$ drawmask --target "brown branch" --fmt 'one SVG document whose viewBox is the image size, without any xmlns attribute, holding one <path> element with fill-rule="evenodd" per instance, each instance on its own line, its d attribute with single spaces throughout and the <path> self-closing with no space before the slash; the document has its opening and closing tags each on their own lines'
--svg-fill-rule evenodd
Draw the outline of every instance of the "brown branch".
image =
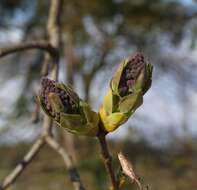
<svg viewBox="0 0 197 190">
<path fill-rule="evenodd" d="M 10 174 L 5 178 L 0 186 L 0 190 L 3 190 L 7 188 L 16 181 L 16 180 L 30 163 L 33 159 L 39 152 L 42 147 L 45 143 L 46 142 L 44 136 L 41 137 L 36 140 L 36 141 L 25 156 L 24 157 L 22 161 L 16 166 L 14 170 L 12 170 Z M 2 48 L 0 51 L 0 57 L 1 57 L 14 53 L 25 50 L 34 48 L 37 49 L 43 49 L 47 51 L 52 55 L 56 50 L 55 48 L 55 51 L 51 51 L 51 47 L 48 42 L 46 43 L 45 41 L 44 43 L 40 42 L 39 43 L 35 42 L 31 42 L 27 43 L 24 43 L 16 45 L 10 47 Z M 47 122 L 50 120 L 45 119 L 45 120 L 43 123 L 43 134 L 45 133 L 44 129 L 47 125 L 51 125 L 51 122 Z"/>
<path fill-rule="evenodd" d="M 51 119 L 45 115 L 46 123 L 48 122 L 48 125 L 44 126 L 45 131 L 47 135 L 46 136 L 46 141 L 48 145 L 49 145 L 62 156 L 63 159 L 67 167 L 69 176 L 75 190 L 86 190 L 83 186 L 78 173 L 73 163 L 71 158 L 65 150 L 59 144 L 53 137 L 51 133 Z M 62 7 L 63 0 L 51 0 L 51 4 L 49 14 L 49 16 L 47 28 L 50 43 L 59 51 L 60 47 L 61 34 L 60 19 L 61 14 L 63 5 Z M 59 57 L 57 57 L 57 58 L 53 64 L 53 67 L 51 75 L 52 79 L 57 80 L 58 78 L 59 61 Z M 45 61 L 44 65 L 47 69 L 49 62 L 49 61 L 48 57 L 45 57 Z"/>
<path fill-rule="evenodd" d="M 31 122 L 35 124 L 38 123 L 40 118 L 39 119 L 40 110 L 40 106 L 38 100 L 36 100 L 35 105 L 35 109 L 32 113 L 31 120 Z"/>
<path fill-rule="evenodd" d="M 6 56 L 6 55 L 17 52 L 22 51 L 33 48 L 38 49 L 46 50 L 49 54 L 45 54 L 45 60 L 43 64 L 49 63 L 51 58 L 53 62 L 53 67 L 51 71 L 51 78 L 57 81 L 58 75 L 59 56 L 60 42 L 60 16 L 62 4 L 63 0 L 51 0 L 47 29 L 49 37 L 49 42 L 30 42 L 17 45 L 10 47 L 4 48 L 0 50 L 0 57 Z M 23 159 L 21 163 L 17 165 L 15 169 L 4 179 L 2 185 L 0 186 L 0 190 L 4 190 L 14 183 L 15 181 L 25 169 L 31 162 L 36 155 L 37 155 L 44 144 L 47 143 L 61 155 L 68 168 L 69 174 L 75 190 L 84 190 L 78 174 L 76 168 L 75 168 L 71 159 L 63 148 L 56 141 L 52 136 L 51 128 L 52 126 L 52 121 L 49 117 L 45 115 L 43 123 L 42 136 L 36 140 L 36 141 Z M 47 69 L 48 71 L 48 66 Z"/>
<path fill-rule="evenodd" d="M 72 159 L 67 153 L 64 149 L 53 137 L 49 136 L 48 137 L 47 135 L 46 140 L 48 144 L 49 145 L 62 157 L 67 168 L 69 176 L 70 176 L 70 180 L 72 181 L 74 188 L 74 190 L 85 190 L 85 188 L 84 188 L 82 183 L 80 179 L 80 177 L 75 166 L 73 164 Z"/>
<path fill-rule="evenodd" d="M 59 53 L 61 37 L 60 31 L 61 32 L 60 22 L 60 18 L 62 11 L 61 9 L 63 8 L 62 3 L 63 5 L 63 0 L 51 0 L 51 4 L 50 7 L 48 20 L 47 25 L 47 29 L 48 37 L 50 42 L 56 49 Z M 42 69 L 42 75 L 46 76 L 48 73 L 49 66 L 50 62 L 50 58 L 49 55 L 46 54 Z M 56 60 L 53 60 L 53 67 L 52 72 L 53 70 L 52 78 L 56 80 L 58 77 L 59 55 Z"/>
<path fill-rule="evenodd" d="M 13 171 L 11 171 L 9 175 L 5 178 L 3 182 L 0 186 L 0 190 L 4 190 L 5 189 L 13 183 L 15 182 L 15 181 L 20 175 L 24 170 L 26 167 L 33 159 L 39 152 L 41 148 L 42 148 L 45 143 L 44 139 L 45 138 L 41 137 L 37 139 L 28 152 L 24 157 L 22 161 L 17 165 Z"/>
<path fill-rule="evenodd" d="M 101 153 L 103 158 L 106 169 L 110 179 L 112 188 L 114 190 L 119 190 L 119 187 L 115 177 L 115 175 L 112 165 L 112 158 L 109 152 L 109 151 L 106 140 L 106 133 L 102 131 L 101 130 L 97 136 L 100 144 L 101 149 Z"/>
<path fill-rule="evenodd" d="M 16 53 L 22 51 L 33 49 L 38 49 L 46 51 L 50 54 L 50 56 L 54 58 L 57 57 L 57 53 L 58 53 L 56 49 L 49 43 L 45 41 L 29 41 L 31 42 L 26 42 L 10 46 L 11 47 L 5 47 L 0 49 L 0 58 L 6 56 L 10 54 Z"/>
</svg>

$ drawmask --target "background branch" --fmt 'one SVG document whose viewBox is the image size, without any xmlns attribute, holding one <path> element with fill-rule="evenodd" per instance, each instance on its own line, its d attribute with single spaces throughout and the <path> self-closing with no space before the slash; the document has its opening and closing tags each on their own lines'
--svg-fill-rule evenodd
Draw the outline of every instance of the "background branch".
<svg viewBox="0 0 197 190">
<path fill-rule="evenodd" d="M 19 44 L 13 45 L 9 47 L 5 47 L 0 49 L 0 58 L 6 56 L 10 54 L 16 53 L 18 52 L 27 50 L 32 49 L 38 49 L 43 50 L 48 52 L 52 58 L 57 57 L 57 53 L 58 53 L 56 49 L 57 48 L 54 48 L 51 44 L 46 41 L 32 41 L 28 42 L 24 42 Z"/>
<path fill-rule="evenodd" d="M 47 135 L 46 140 L 49 146 L 55 150 L 63 159 L 68 171 L 70 178 L 70 179 L 72 182 L 75 190 L 85 190 L 81 181 L 78 173 L 76 168 L 73 164 L 72 159 L 67 153 L 64 149 L 53 137 L 49 136 L 48 137 Z"/>
<path fill-rule="evenodd" d="M 14 170 L 10 172 L 10 173 L 4 180 L 0 187 L 0 190 L 6 189 L 8 187 L 13 183 L 15 182 L 15 181 L 20 175 L 24 170 L 29 163 L 30 165 L 30 163 L 33 159 L 39 152 L 45 143 L 44 139 L 45 138 L 41 137 L 37 139 L 28 152 L 24 157 L 20 163 L 16 166 Z"/>
<path fill-rule="evenodd" d="M 51 0 L 51 3 L 49 12 L 49 16 L 47 26 L 48 38 L 49 36 L 48 42 L 38 41 L 40 42 L 32 42 L 24 43 L 9 47 L 1 49 L 0 52 L 0 58 L 9 54 L 30 49 L 40 49 L 45 50 L 50 54 L 45 54 L 45 58 L 43 64 L 44 65 L 48 65 L 51 60 L 52 60 L 51 78 L 54 80 L 58 80 L 59 56 L 60 42 L 61 38 L 60 29 L 60 17 L 63 0 Z M 85 190 L 82 184 L 79 176 L 70 156 L 66 152 L 59 144 L 52 135 L 52 120 L 46 115 L 44 115 L 42 134 L 35 142 L 21 162 L 16 167 L 3 181 L 2 185 L 0 187 L 1 190 L 5 189 L 15 182 L 15 181 L 25 169 L 31 162 L 41 149 L 44 144 L 46 143 L 55 150 L 61 155 L 67 167 L 71 182 L 73 183 L 74 190 Z M 44 74 L 48 73 L 49 66 L 47 66 Z"/>
<path fill-rule="evenodd" d="M 46 126 L 44 123 L 44 130 L 46 134 L 46 141 L 48 145 L 49 145 L 61 155 L 67 167 L 69 176 L 75 190 L 84 190 L 84 188 L 81 182 L 80 178 L 74 165 L 71 158 L 65 150 L 53 137 L 51 131 L 52 122 L 50 118 L 46 115 L 45 114 L 45 118 Z M 48 24 L 47 25 L 47 29 L 50 43 L 59 51 L 60 47 L 61 37 L 60 17 L 61 10 L 63 6 L 62 5 L 63 1 L 61 0 L 51 0 L 51 4 L 50 8 Z M 51 74 L 51 78 L 55 80 L 58 80 L 59 58 L 58 56 L 57 58 L 53 64 L 53 66 Z M 46 55 L 44 64 L 48 65 L 49 63 L 48 55 Z"/>
</svg>

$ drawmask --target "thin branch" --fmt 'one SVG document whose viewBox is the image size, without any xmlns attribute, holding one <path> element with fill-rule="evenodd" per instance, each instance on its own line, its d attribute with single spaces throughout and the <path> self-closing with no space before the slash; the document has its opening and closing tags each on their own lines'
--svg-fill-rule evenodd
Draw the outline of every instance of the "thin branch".
<svg viewBox="0 0 197 190">
<path fill-rule="evenodd" d="M 47 24 L 47 28 L 48 40 L 51 45 L 55 48 L 57 52 L 59 52 L 60 46 L 60 33 L 57 32 L 60 31 L 60 16 L 62 4 L 63 1 L 61 0 L 52 0 L 50 1 L 49 14 Z M 44 116 L 43 127 L 43 133 L 46 135 L 44 136 L 51 135 L 52 119 L 50 118 L 45 114 Z M 53 63 L 52 61 L 53 66 L 51 70 L 51 77 L 53 80 L 57 80 L 58 78 L 59 59 L 59 53 L 55 60 L 53 58 Z M 48 74 L 48 70 L 49 68 L 48 66 L 51 60 L 50 61 L 50 56 L 47 54 L 45 54 L 44 63 L 43 61 L 43 66 L 46 69 L 44 74 Z M 58 15 L 57 13 L 58 11 Z"/>
<path fill-rule="evenodd" d="M 50 7 L 48 20 L 47 25 L 47 31 L 50 43 L 55 47 L 58 52 L 60 48 L 61 34 L 60 20 L 63 6 L 62 7 L 63 1 L 64 0 L 51 0 L 51 4 Z M 42 71 L 42 75 L 46 76 L 48 73 L 49 66 L 50 62 L 50 58 L 49 55 L 45 54 L 45 59 L 43 63 Z M 52 78 L 56 80 L 58 77 L 59 55 L 56 60 L 53 60 L 53 67 L 52 72 L 53 70 L 52 76 L 53 74 Z"/>
<path fill-rule="evenodd" d="M 102 131 L 101 130 L 97 136 L 100 144 L 101 149 L 101 153 L 103 158 L 106 169 L 110 179 L 112 187 L 113 190 L 119 190 L 118 184 L 116 180 L 114 171 L 112 165 L 112 158 L 109 152 L 109 151 L 106 141 L 106 133 Z"/>
<path fill-rule="evenodd" d="M 32 114 L 31 118 L 31 122 L 35 124 L 35 123 L 39 122 L 40 117 L 39 119 L 40 110 L 40 106 L 38 100 L 36 100 L 35 105 L 35 109 Z"/>
<path fill-rule="evenodd" d="M 0 186 L 0 190 L 4 190 L 5 189 L 13 183 L 15 182 L 15 181 L 20 175 L 24 170 L 26 167 L 33 159 L 39 152 L 41 148 L 42 148 L 45 143 L 44 139 L 45 138 L 41 137 L 36 140 L 36 141 L 32 146 L 28 152 L 24 157 L 22 161 L 17 165 L 13 171 L 11 171 L 9 175 L 5 178 Z"/>
<path fill-rule="evenodd" d="M 57 80 L 58 76 L 59 55 L 60 43 L 60 16 L 62 5 L 63 0 L 51 0 L 47 29 L 49 37 L 49 42 L 31 42 L 20 44 L 10 47 L 0 49 L 0 57 L 2 57 L 12 53 L 29 49 L 33 49 L 32 48 L 45 50 L 51 55 L 45 54 L 45 60 L 43 64 L 49 64 L 50 58 L 51 58 L 53 62 L 53 66 L 51 74 L 51 79 Z M 15 182 L 15 181 L 38 153 L 45 143 L 47 143 L 61 155 L 65 163 L 68 168 L 69 174 L 75 190 L 84 190 L 84 189 L 76 169 L 73 164 L 72 160 L 65 151 L 52 136 L 52 132 L 51 129 L 52 125 L 52 121 L 49 117 L 45 115 L 43 123 L 42 136 L 36 140 L 36 141 L 28 152 L 23 159 L 21 163 L 17 165 L 15 169 L 7 176 L 0 187 L 0 190 L 4 190 L 5 189 Z M 47 69 L 48 71 L 48 66 Z"/>
<path fill-rule="evenodd" d="M 29 42 L 24 42 L 19 44 L 13 45 L 9 47 L 5 47 L 0 49 L 0 58 L 8 55 L 11 54 L 18 52 L 27 50 L 32 49 L 38 49 L 46 51 L 51 55 L 52 58 L 57 57 L 57 53 L 58 53 L 56 49 L 49 43 L 45 41 L 31 41 Z"/>
<path fill-rule="evenodd" d="M 47 136 L 46 139 L 47 143 L 62 157 L 67 168 L 69 176 L 70 176 L 70 180 L 72 181 L 74 188 L 74 190 L 85 190 L 85 188 L 83 186 L 82 182 L 81 182 L 79 174 L 78 174 L 77 170 L 72 161 L 72 159 L 67 153 L 64 149 L 53 137 L 49 136 Z"/>
<path fill-rule="evenodd" d="M 51 0 L 47 29 L 49 37 L 49 42 L 31 42 L 20 44 L 10 47 L 0 49 L 0 57 L 1 57 L 17 52 L 35 48 L 36 49 L 41 49 L 46 51 L 50 54 L 45 54 L 45 60 L 43 64 L 47 62 L 47 65 L 52 58 L 53 63 L 52 74 L 51 78 L 57 80 L 58 76 L 59 53 L 60 45 L 60 16 L 62 4 L 62 0 Z M 23 159 L 21 163 L 7 176 L 0 187 L 1 190 L 8 188 L 20 175 L 38 153 L 44 144 L 47 143 L 57 151 L 63 158 L 69 170 L 69 174 L 75 190 L 84 190 L 79 177 L 71 159 L 63 148 L 59 146 L 59 144 L 52 138 L 51 129 L 52 125 L 52 121 L 47 115 L 44 116 L 42 136 L 38 139 L 36 141 Z"/>
<path fill-rule="evenodd" d="M 58 142 L 54 139 L 51 133 L 51 120 L 46 116 L 45 116 L 49 123 L 44 129 L 47 130 L 48 134 L 47 133 L 46 140 L 47 144 L 48 144 L 61 155 L 67 167 L 70 178 L 71 181 L 75 190 L 86 190 L 83 186 L 76 168 L 75 168 L 71 158 L 63 147 L 60 146 Z M 50 43 L 57 49 L 57 52 L 60 48 L 61 33 L 60 20 L 61 16 L 60 14 L 62 11 L 62 7 L 63 0 L 51 0 L 51 4 L 49 14 L 49 16 L 47 28 Z M 52 73 L 51 74 L 52 79 L 57 80 L 58 78 L 59 62 L 59 58 L 58 56 L 56 61 L 53 65 Z M 47 56 L 45 61 L 49 61 Z M 45 62 L 45 64 L 49 64 L 49 62 Z M 47 65 L 44 66 L 47 67 Z"/>
</svg>

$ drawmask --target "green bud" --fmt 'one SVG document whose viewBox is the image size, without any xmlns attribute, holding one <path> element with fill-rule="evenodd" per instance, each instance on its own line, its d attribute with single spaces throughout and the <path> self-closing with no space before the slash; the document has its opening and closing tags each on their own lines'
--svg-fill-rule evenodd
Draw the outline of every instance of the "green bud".
<svg viewBox="0 0 197 190">
<path fill-rule="evenodd" d="M 143 96 L 151 86 L 152 78 L 152 73 L 153 67 L 151 64 L 147 64 L 145 60 L 143 55 L 138 53 L 133 57 L 127 59 L 122 62 L 112 78 L 110 84 L 110 88 L 105 98 L 102 106 L 100 110 L 100 115 L 102 122 L 103 120 L 104 129 L 109 132 L 115 130 L 119 126 L 127 121 L 128 119 L 143 102 Z M 117 119 L 118 123 L 114 122 L 114 116 L 115 112 L 119 118 Z M 120 114 L 122 119 L 120 122 Z M 111 115 L 113 115 L 113 122 L 112 119 Z"/>
<path fill-rule="evenodd" d="M 78 96 L 70 87 L 66 86 L 62 83 L 58 83 L 54 81 L 47 78 L 43 78 L 41 82 L 41 90 L 39 96 L 38 96 L 40 104 L 43 109 L 47 115 L 51 117 L 58 125 L 64 128 L 70 132 L 75 134 L 82 135 L 94 136 L 97 134 L 98 130 L 98 126 L 99 118 L 97 113 L 91 110 L 90 106 L 85 102 L 78 97 Z"/>
</svg>

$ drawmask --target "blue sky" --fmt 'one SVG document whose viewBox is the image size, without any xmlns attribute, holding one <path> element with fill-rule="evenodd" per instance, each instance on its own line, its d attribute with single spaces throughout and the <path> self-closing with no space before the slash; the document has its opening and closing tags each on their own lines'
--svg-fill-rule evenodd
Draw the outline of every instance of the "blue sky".
<svg viewBox="0 0 197 190">
<path fill-rule="evenodd" d="M 180 0 L 184 5 L 189 6 L 194 5 L 194 1 L 192 0 Z"/>
</svg>

